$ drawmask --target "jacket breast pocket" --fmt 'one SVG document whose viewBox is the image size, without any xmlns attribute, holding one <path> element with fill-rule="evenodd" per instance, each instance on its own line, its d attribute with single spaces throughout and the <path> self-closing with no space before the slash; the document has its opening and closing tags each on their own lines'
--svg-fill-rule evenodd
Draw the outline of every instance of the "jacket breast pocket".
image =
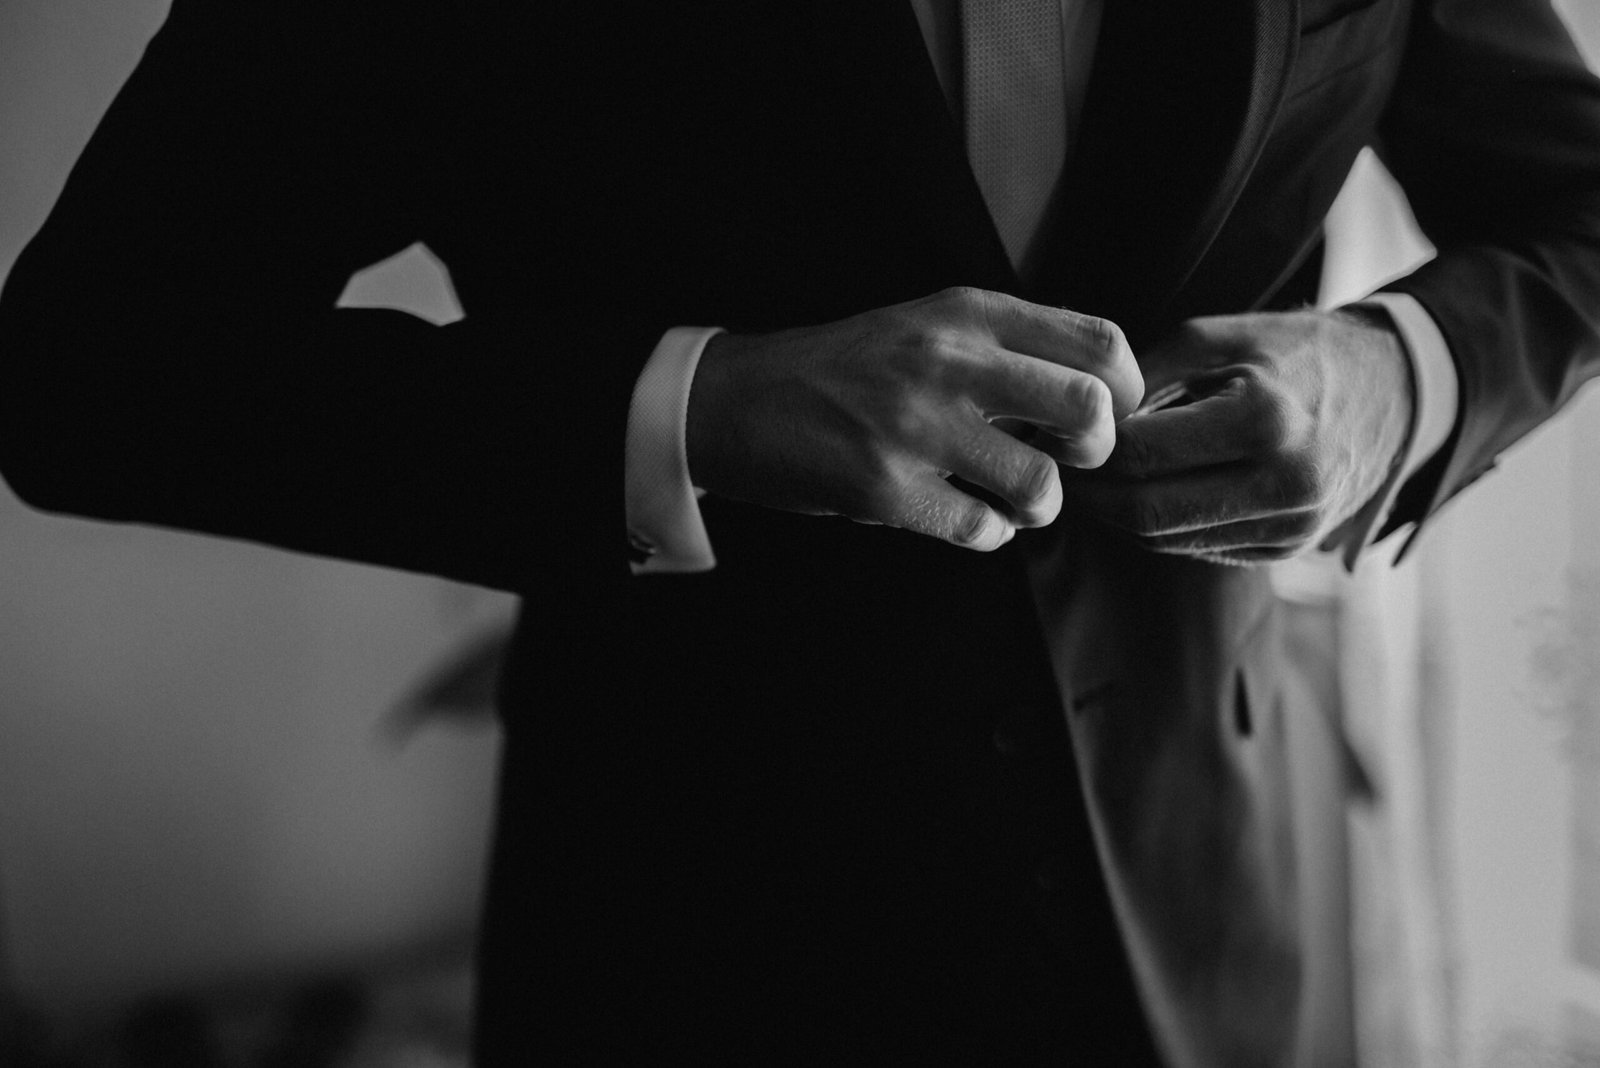
<svg viewBox="0 0 1600 1068">
<path fill-rule="evenodd" d="M 1305 0 L 1302 8 L 1301 25 L 1296 57 L 1287 92 L 1289 98 L 1295 97 L 1362 66 L 1403 43 L 1409 0 Z"/>
</svg>

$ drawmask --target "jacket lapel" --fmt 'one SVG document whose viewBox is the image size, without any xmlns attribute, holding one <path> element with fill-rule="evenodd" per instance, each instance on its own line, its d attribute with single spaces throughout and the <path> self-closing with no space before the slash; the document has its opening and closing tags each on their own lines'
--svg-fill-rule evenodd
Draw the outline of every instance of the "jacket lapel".
<svg viewBox="0 0 1600 1068">
<path fill-rule="evenodd" d="M 1298 0 L 1223 0 L 1202 6 L 1178 0 L 1106 1 L 1080 135 L 1071 148 L 1056 224 L 1047 238 L 1037 285 L 1024 287 L 1010 266 L 967 161 L 962 131 L 952 119 L 908 0 L 813 5 L 804 29 L 817 35 L 814 54 L 831 56 L 818 103 L 841 109 L 841 136 L 860 138 L 855 158 L 872 161 L 862 189 L 902 219 L 905 244 L 938 268 L 942 281 L 1000 289 L 1112 318 L 1135 339 L 1168 327 L 1168 309 L 1218 233 L 1262 147 L 1286 87 L 1298 22 Z"/>
<path fill-rule="evenodd" d="M 1073 149 L 1063 185 L 1060 218 L 1046 252 L 1036 299 L 1070 306 L 1115 320 L 1136 340 L 1167 328 L 1171 299 L 1189 278 L 1219 231 L 1264 143 L 1285 90 L 1296 37 L 1298 3 L 1293 0 L 1234 0 L 1202 5 L 1173 0 L 1147 0 L 1138 4 L 1107 2 L 1080 135 Z"/>
</svg>

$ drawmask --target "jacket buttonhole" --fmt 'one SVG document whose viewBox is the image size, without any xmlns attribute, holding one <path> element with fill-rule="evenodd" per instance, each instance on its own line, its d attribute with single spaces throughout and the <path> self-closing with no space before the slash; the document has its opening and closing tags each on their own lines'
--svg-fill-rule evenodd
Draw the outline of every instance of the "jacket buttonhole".
<svg viewBox="0 0 1600 1068">
<path fill-rule="evenodd" d="M 1233 713 L 1235 729 L 1240 736 L 1249 737 L 1253 732 L 1253 723 L 1249 703 L 1248 694 L 1243 672 L 1236 670 L 1233 700 Z"/>
</svg>

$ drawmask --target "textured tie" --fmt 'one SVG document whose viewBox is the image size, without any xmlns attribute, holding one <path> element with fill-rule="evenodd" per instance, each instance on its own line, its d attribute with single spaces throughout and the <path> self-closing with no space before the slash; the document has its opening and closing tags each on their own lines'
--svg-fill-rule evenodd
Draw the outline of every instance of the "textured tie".
<svg viewBox="0 0 1600 1068">
<path fill-rule="evenodd" d="M 960 0 L 964 60 L 965 130 L 970 163 L 1012 264 L 1026 274 L 1035 240 L 1063 167 L 1066 143 L 1066 111 L 1060 0 Z"/>
</svg>

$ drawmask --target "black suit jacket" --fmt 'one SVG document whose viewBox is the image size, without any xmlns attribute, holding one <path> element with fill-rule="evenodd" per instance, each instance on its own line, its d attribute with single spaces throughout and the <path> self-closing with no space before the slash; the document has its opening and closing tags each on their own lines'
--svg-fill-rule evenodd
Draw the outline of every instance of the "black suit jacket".
<svg viewBox="0 0 1600 1068">
<path fill-rule="evenodd" d="M 1344 1039 L 1317 1005 L 1338 975 L 1331 948 L 1308 940 L 1315 853 L 1339 849 L 1337 799 L 1307 794 L 1291 754 L 1331 752 L 1283 665 L 1263 574 L 1150 556 L 1072 516 L 984 557 L 885 530 L 706 501 L 720 567 L 704 576 L 632 580 L 622 531 L 622 447 L 630 386 L 661 331 L 688 322 L 753 332 L 822 321 L 960 284 L 1000 289 L 1116 319 L 1138 349 L 1191 315 L 1291 307 L 1314 293 L 1321 220 L 1361 146 L 1379 144 L 1441 255 L 1401 282 L 1440 322 L 1462 375 L 1462 415 L 1438 460 L 1408 485 L 1401 520 L 1422 520 L 1594 373 L 1600 262 L 1600 95 L 1552 13 L 1536 0 L 1247 0 L 1108 4 L 1063 207 L 1037 286 L 1019 284 L 989 222 L 909 10 L 902 1 L 642 5 L 622 19 L 591 5 L 178 4 L 104 122 L 0 300 L 0 464 L 15 491 L 40 507 L 205 531 L 500 586 L 528 605 L 504 689 L 508 741 L 501 838 L 485 942 L 487 1049 L 508 1038 L 587 1059 L 671 1050 L 756 1062 L 907 1058 L 1133 1061 L 1141 1010 L 1173 1064 L 1324 1062 Z M 397 313 L 332 308 L 350 272 L 421 239 L 447 264 L 467 318 L 439 329 Z"/>
</svg>

